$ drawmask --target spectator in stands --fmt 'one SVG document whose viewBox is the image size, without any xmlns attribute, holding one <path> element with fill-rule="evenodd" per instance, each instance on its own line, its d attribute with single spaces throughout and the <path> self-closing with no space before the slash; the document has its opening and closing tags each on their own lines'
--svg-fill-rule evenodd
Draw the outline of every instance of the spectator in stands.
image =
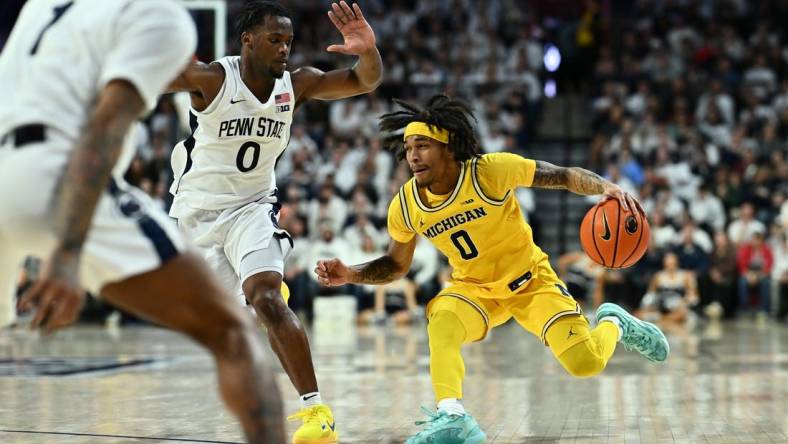
<svg viewBox="0 0 788 444">
<path fill-rule="evenodd" d="M 389 196 L 386 192 L 388 181 L 391 176 L 393 167 L 393 158 L 391 154 L 381 148 L 380 140 L 376 137 L 370 139 L 364 149 L 365 157 L 361 166 L 366 171 L 370 174 L 372 183 L 378 196 L 388 201 Z"/>
<path fill-rule="evenodd" d="M 375 226 L 370 220 L 370 214 L 365 211 L 358 211 L 348 218 L 348 222 L 352 222 L 344 229 L 343 237 L 353 249 L 362 250 L 362 244 L 367 237 L 371 238 L 376 249 L 382 249 L 387 241 L 387 237 L 379 230 Z M 364 263 L 358 261 L 355 263 Z"/>
<path fill-rule="evenodd" d="M 661 212 L 670 222 L 675 223 L 679 222 L 685 210 L 684 205 L 681 200 L 677 198 L 670 187 L 663 185 L 658 189 L 653 197 L 649 197 L 641 200 L 645 211 L 648 215 L 655 211 Z"/>
<path fill-rule="evenodd" d="M 702 243 L 709 242 L 708 251 L 711 252 L 711 243 L 706 233 L 701 230 L 696 230 L 693 223 L 690 221 L 681 229 L 680 242 L 672 248 L 672 253 L 676 255 L 679 268 L 694 273 L 696 277 L 704 274 L 707 270 L 709 266 L 709 254 L 701 245 Z M 697 238 L 705 239 L 699 243 Z"/>
<path fill-rule="evenodd" d="M 749 202 L 744 202 L 740 208 L 740 214 L 738 218 L 732 221 L 728 228 L 728 238 L 736 245 L 746 243 L 753 239 L 755 234 L 760 234 L 761 238 L 765 235 L 766 229 L 763 223 L 754 218 L 754 208 L 753 204 Z"/>
<path fill-rule="evenodd" d="M 345 100 L 333 101 L 330 106 L 330 127 L 333 134 L 341 138 L 352 138 L 360 131 L 364 123 L 363 106 L 361 100 L 351 100 L 347 99 Z"/>
<path fill-rule="evenodd" d="M 650 248 L 666 251 L 672 244 L 679 234 L 672 225 L 668 224 L 662 211 L 658 210 L 648 211 L 645 212 L 650 215 L 651 240 L 650 244 Z"/>
<path fill-rule="evenodd" d="M 342 196 L 348 196 L 356 183 L 357 179 L 357 172 L 363 158 L 363 152 L 356 148 L 352 149 L 347 139 L 340 139 L 329 153 L 327 161 L 317 168 L 316 177 L 317 181 L 327 181 L 329 177 L 333 178 L 332 182 L 334 186 Z"/>
<path fill-rule="evenodd" d="M 318 194 L 316 199 L 310 201 L 307 211 L 308 231 L 315 236 L 319 236 L 323 233 L 319 228 L 319 223 L 330 223 L 332 233 L 340 233 L 347 216 L 347 203 L 336 194 L 333 184 L 333 180 L 327 180 L 319 189 Z"/>
<path fill-rule="evenodd" d="M 756 289 L 759 298 L 758 303 L 758 312 L 761 317 L 769 313 L 771 301 L 770 277 L 774 261 L 772 250 L 764 241 L 764 233 L 757 231 L 752 234 L 751 239 L 740 246 L 737 252 L 737 265 L 740 276 L 738 293 L 739 299 L 739 312 L 748 312 L 751 305 L 751 289 Z"/>
<path fill-rule="evenodd" d="M 664 258 L 663 269 L 653 277 L 646 294 L 642 300 L 640 309 L 635 313 L 639 318 L 654 322 L 658 322 L 666 326 L 684 324 L 690 317 L 690 310 L 698 301 L 697 287 L 694 273 L 681 269 L 676 255 L 672 253 L 667 253 Z"/>
<path fill-rule="evenodd" d="M 710 265 L 707 273 L 701 277 L 701 306 L 708 306 L 714 304 L 719 306 L 726 317 L 732 316 L 736 305 L 735 290 L 737 280 L 737 259 L 735 247 L 730 242 L 724 231 L 718 231 L 714 237 L 714 248 L 710 258 Z"/>
<path fill-rule="evenodd" d="M 709 186 L 704 183 L 699 186 L 697 196 L 690 201 L 689 208 L 690 217 L 704 230 L 708 233 L 712 233 L 724 229 L 726 220 L 725 210 L 720 199 L 711 193 Z"/>
<path fill-rule="evenodd" d="M 596 308 L 591 306 L 592 302 L 592 295 L 594 291 L 594 286 L 598 276 L 602 271 L 602 267 L 590 259 L 587 254 L 581 251 L 572 251 L 565 254 L 559 257 L 557 271 L 560 278 L 566 283 L 568 292 L 576 299 L 584 304 L 585 309 L 589 311 Z"/>
</svg>

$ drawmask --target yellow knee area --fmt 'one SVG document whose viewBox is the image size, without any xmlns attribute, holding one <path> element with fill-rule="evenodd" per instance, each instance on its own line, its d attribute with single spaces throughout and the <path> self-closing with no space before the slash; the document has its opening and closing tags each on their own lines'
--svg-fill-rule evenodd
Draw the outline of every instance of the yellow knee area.
<svg viewBox="0 0 788 444">
<path fill-rule="evenodd" d="M 593 341 L 589 339 L 574 345 L 568 349 L 557 358 L 568 373 L 573 376 L 579 378 L 595 376 L 604 370 L 607 360 L 603 358 L 593 346 Z"/>
<path fill-rule="evenodd" d="M 456 297 L 440 295 L 428 305 L 428 316 L 429 320 L 428 333 L 430 327 L 437 325 L 453 325 L 450 327 L 440 329 L 444 330 L 450 328 L 454 331 L 457 331 L 457 325 L 464 334 L 463 343 L 467 343 L 483 339 L 487 333 L 487 323 L 485 319 L 476 307 L 469 302 Z"/>
<path fill-rule="evenodd" d="M 465 328 L 457 315 L 451 312 L 442 310 L 435 313 L 430 316 L 428 327 L 428 334 L 430 350 L 436 349 L 455 348 L 459 349 L 464 341 L 466 334 Z"/>
<path fill-rule="evenodd" d="M 546 338 L 549 346 L 558 360 L 568 373 L 575 377 L 588 377 L 598 375 L 605 367 L 607 362 L 611 356 L 617 339 L 617 330 L 613 324 L 607 323 L 590 331 L 587 319 L 582 316 L 567 316 L 557 320 L 547 331 Z"/>
</svg>

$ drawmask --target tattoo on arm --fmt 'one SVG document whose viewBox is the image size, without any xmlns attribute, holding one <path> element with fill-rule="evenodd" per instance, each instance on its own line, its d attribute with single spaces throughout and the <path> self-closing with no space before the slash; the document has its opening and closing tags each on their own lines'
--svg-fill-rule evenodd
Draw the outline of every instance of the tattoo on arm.
<svg viewBox="0 0 788 444">
<path fill-rule="evenodd" d="M 402 274 L 400 268 L 391 256 L 385 255 L 369 262 L 352 267 L 354 277 L 352 281 L 359 284 L 383 284 L 391 282 L 401 277 Z"/>
<path fill-rule="evenodd" d="M 101 117 L 98 109 L 92 117 L 83 135 L 76 143 L 76 147 L 72 153 L 66 169 L 55 190 L 53 203 L 54 227 L 62 250 L 76 252 L 80 251 L 88 233 L 97 203 L 109 180 L 112 168 L 120 154 L 125 136 L 130 126 L 143 106 L 139 96 L 130 98 L 118 93 L 115 99 L 105 104 Z"/>
<path fill-rule="evenodd" d="M 594 172 L 578 167 L 561 167 L 542 161 L 536 161 L 536 169 L 532 186 L 540 188 L 559 189 L 565 189 L 581 195 L 592 195 L 603 194 L 605 187 L 611 183 Z"/>
<path fill-rule="evenodd" d="M 55 228 L 64 250 L 79 251 L 86 238 L 98 198 L 106 186 L 111 171 L 123 141 L 123 134 L 111 132 L 94 132 L 90 131 L 77 142 L 79 146 L 72 155 L 70 163 L 59 184 L 56 192 L 57 200 L 55 204 Z M 107 149 L 114 146 L 118 149 Z"/>
</svg>

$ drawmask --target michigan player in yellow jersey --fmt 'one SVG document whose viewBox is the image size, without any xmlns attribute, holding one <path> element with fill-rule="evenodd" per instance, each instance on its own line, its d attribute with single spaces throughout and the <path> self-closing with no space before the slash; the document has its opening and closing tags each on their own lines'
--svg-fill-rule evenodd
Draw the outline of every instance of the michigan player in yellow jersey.
<svg viewBox="0 0 788 444">
<path fill-rule="evenodd" d="M 437 413 L 430 412 L 425 429 L 409 439 L 405 444 L 448 443 L 475 444 L 485 442 L 485 435 L 471 415 L 466 413 L 461 403 L 464 366 L 460 350 L 463 344 L 482 340 L 490 329 L 512 318 L 547 345 L 567 372 L 576 377 L 589 377 L 601 372 L 612 355 L 619 340 L 653 362 L 666 360 L 669 350 L 665 337 L 655 325 L 640 321 L 615 304 L 603 304 L 597 311 L 598 326 L 591 329 L 579 306 L 552 269 L 547 256 L 533 241 L 531 229 L 524 219 L 514 193 L 517 187 L 531 187 L 565 189 L 581 195 L 603 195 L 602 199 L 618 199 L 627 211 L 642 211 L 636 200 L 616 185 L 585 169 L 561 167 L 509 153 L 480 154 L 479 140 L 473 125 L 475 118 L 464 102 L 438 94 L 423 107 L 399 101 L 403 109 L 381 117 L 381 130 L 388 132 L 383 141 L 389 149 L 397 150 L 399 158 L 407 161 L 414 175 L 393 198 L 388 211 L 388 230 L 392 240 L 386 255 L 365 264 L 347 266 L 338 259 L 319 261 L 315 270 L 321 283 L 333 286 L 348 283 L 383 284 L 400 278 L 409 270 L 418 234 L 429 240 L 448 258 L 453 270 L 450 283 L 427 306 L 431 379 L 437 402 Z"/>
</svg>

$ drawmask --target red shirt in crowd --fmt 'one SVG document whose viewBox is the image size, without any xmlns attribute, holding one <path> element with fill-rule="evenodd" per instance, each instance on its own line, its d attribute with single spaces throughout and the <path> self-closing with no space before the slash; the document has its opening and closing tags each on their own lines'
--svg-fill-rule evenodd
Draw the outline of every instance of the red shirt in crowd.
<svg viewBox="0 0 788 444">
<path fill-rule="evenodd" d="M 763 243 L 758 246 L 749 243 L 740 247 L 737 253 L 737 263 L 739 272 L 743 274 L 749 270 L 755 270 L 762 271 L 766 274 L 770 274 L 774 261 L 772 252 L 767 244 Z"/>
</svg>

